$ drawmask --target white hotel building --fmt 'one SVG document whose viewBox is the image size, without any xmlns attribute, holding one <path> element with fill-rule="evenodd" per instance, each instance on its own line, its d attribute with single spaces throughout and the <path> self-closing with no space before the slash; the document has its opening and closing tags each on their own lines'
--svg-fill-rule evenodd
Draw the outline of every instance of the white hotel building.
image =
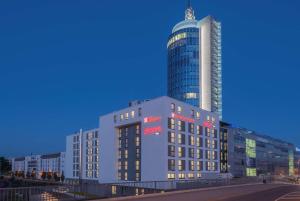
<svg viewBox="0 0 300 201">
<path fill-rule="evenodd" d="M 65 175 L 67 179 L 76 180 L 80 179 L 87 180 L 99 180 L 99 146 L 100 148 L 99 141 L 100 143 L 98 129 L 91 129 L 93 130 L 83 131 L 81 130 L 71 135 L 67 136 L 66 143 L 66 161 L 65 165 L 66 173 Z"/>
<path fill-rule="evenodd" d="M 165 96 L 148 101 L 140 102 L 132 102 L 129 107 L 100 117 L 100 128 L 87 131 L 81 131 L 67 137 L 66 164 L 66 178 L 69 179 L 97 180 L 101 183 L 127 181 L 158 181 L 180 179 L 192 179 L 217 177 L 220 171 L 219 166 L 219 122 L 218 115 L 187 104 Z"/>
</svg>

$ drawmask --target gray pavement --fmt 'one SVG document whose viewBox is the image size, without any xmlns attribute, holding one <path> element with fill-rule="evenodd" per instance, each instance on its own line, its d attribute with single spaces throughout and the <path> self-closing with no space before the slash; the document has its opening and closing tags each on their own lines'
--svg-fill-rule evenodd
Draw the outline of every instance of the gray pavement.
<svg viewBox="0 0 300 201">
<path fill-rule="evenodd" d="M 253 184 L 249 185 L 232 186 L 220 187 L 215 187 L 203 189 L 199 189 L 180 191 L 163 193 L 159 194 L 152 194 L 148 195 L 136 196 L 117 198 L 105 199 L 106 200 L 130 200 L 153 201 L 185 201 L 300 201 L 300 187 L 296 185 L 274 184 Z M 299 192 L 299 194 L 296 193 Z"/>
</svg>

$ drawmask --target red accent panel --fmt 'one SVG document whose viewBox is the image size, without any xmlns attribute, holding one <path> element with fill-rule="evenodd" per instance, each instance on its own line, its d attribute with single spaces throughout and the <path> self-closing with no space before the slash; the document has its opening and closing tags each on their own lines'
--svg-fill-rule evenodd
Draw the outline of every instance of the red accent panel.
<svg viewBox="0 0 300 201">
<path fill-rule="evenodd" d="M 144 123 L 151 123 L 161 121 L 161 117 L 159 116 L 148 116 L 150 117 L 145 117 L 144 119 Z"/>
<path fill-rule="evenodd" d="M 204 121 L 206 122 L 203 122 L 203 126 L 208 128 L 212 128 L 213 126 L 214 125 L 210 122 L 208 121 Z"/>
<path fill-rule="evenodd" d="M 161 126 L 157 126 L 155 127 L 150 127 L 144 128 L 144 135 L 149 135 L 159 133 L 162 131 L 162 127 Z"/>
<path fill-rule="evenodd" d="M 195 121 L 194 119 L 183 116 L 175 113 L 172 113 L 172 118 L 181 119 L 179 120 L 186 121 L 192 123 L 196 122 Z"/>
</svg>

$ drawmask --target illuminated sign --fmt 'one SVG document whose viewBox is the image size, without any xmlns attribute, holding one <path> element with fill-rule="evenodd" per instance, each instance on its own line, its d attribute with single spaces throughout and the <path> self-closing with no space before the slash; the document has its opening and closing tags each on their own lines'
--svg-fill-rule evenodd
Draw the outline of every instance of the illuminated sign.
<svg viewBox="0 0 300 201">
<path fill-rule="evenodd" d="M 150 127 L 144 128 L 144 135 L 150 135 L 154 134 L 157 135 L 162 131 L 162 127 L 161 126 L 158 126 L 154 127 Z"/>
<path fill-rule="evenodd" d="M 172 118 L 181 119 L 179 120 L 190 122 L 188 123 L 193 123 L 196 121 L 194 119 L 183 116 L 175 113 L 172 113 Z"/>
<path fill-rule="evenodd" d="M 152 116 L 148 117 L 145 117 L 144 119 L 144 123 L 151 123 L 161 121 L 161 117 L 157 116 Z"/>
<path fill-rule="evenodd" d="M 209 121 L 205 121 L 204 123 L 203 121 L 203 126 L 208 128 L 212 128 L 213 126 L 213 124 Z"/>
</svg>

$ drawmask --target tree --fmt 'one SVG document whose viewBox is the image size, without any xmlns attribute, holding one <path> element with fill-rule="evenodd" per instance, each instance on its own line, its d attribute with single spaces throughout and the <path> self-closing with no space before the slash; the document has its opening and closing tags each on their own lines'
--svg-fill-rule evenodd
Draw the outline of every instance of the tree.
<svg viewBox="0 0 300 201">
<path fill-rule="evenodd" d="M 7 174 L 11 171 L 11 164 L 10 164 L 9 160 L 4 157 L 0 157 L 0 175 Z"/>
<path fill-rule="evenodd" d="M 63 183 L 65 179 L 64 172 L 63 170 L 61 176 L 61 180 Z"/>
<path fill-rule="evenodd" d="M 26 174 L 26 178 L 30 178 L 31 176 L 30 172 L 27 172 Z"/>
<path fill-rule="evenodd" d="M 46 178 L 46 172 L 42 172 L 41 177 L 44 181 Z"/>
<path fill-rule="evenodd" d="M 47 177 L 48 180 L 51 180 L 52 176 L 50 172 L 48 172 Z"/>
<path fill-rule="evenodd" d="M 53 177 L 55 181 L 59 181 L 59 176 L 58 178 L 56 171 L 53 176 Z"/>
</svg>

